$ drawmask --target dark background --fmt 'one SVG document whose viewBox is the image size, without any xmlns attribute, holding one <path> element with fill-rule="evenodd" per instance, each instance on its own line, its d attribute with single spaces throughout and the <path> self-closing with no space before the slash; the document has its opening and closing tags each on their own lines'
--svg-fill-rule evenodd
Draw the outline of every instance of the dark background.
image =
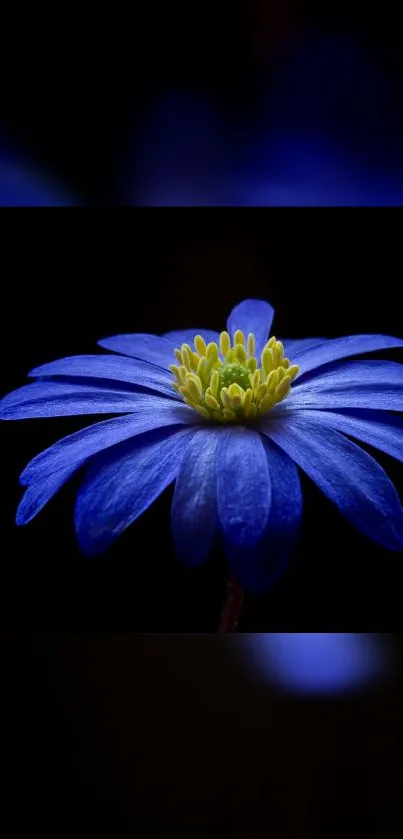
<svg viewBox="0 0 403 839">
<path fill-rule="evenodd" d="M 80 210 L 4 212 L 2 219 L 3 280 L 6 298 L 1 335 L 3 393 L 20 386 L 31 368 L 61 356 L 97 352 L 96 339 L 123 332 L 161 332 L 183 327 L 223 329 L 229 309 L 246 296 L 269 299 L 277 309 L 274 330 L 279 337 L 332 336 L 356 333 L 402 334 L 401 310 L 398 299 L 402 265 L 398 211 L 304 211 L 132 210 L 116 212 Z M 18 529 L 13 523 L 21 491 L 17 479 L 28 461 L 41 450 L 88 423 L 87 417 L 1 423 L 3 549 L 0 612 L 4 628 L 50 631 L 210 632 L 216 630 L 224 596 L 227 565 L 219 546 L 197 572 L 184 569 L 174 556 L 170 530 L 171 488 L 128 529 L 105 555 L 90 561 L 79 554 L 73 529 L 74 497 L 82 475 L 75 476 L 30 525 Z M 402 557 L 379 547 L 357 533 L 304 475 L 304 516 L 300 542 L 284 577 L 265 596 L 247 597 L 239 626 L 240 631 L 396 631 L 401 626 Z M 375 450 L 371 451 L 403 494 L 402 465 Z M 378 353 L 377 357 L 400 358 L 398 353 Z"/>
<path fill-rule="evenodd" d="M 5 771 L 2 783 L 2 834 L 11 839 L 34 830 L 43 837 L 148 836 L 176 835 L 180 839 L 273 836 L 283 839 L 351 836 L 394 839 L 401 836 L 402 744 L 402 679 L 400 666 L 384 681 L 357 694 L 302 699 L 252 682 L 239 664 L 239 638 L 202 637 L 67 635 L 3 635 L 0 652 L 3 681 L 2 754 Z M 398 635 L 391 640 L 401 661 L 402 639 Z"/>
<path fill-rule="evenodd" d="M 395 83 L 402 89 L 402 39 L 398 7 L 392 1 L 362 9 L 349 3 L 303 3 L 298 1 L 239 0 L 230 4 L 208 2 L 187 7 L 182 3 L 150 3 L 114 13 L 109 9 L 87 16 L 84 11 L 65 10 L 56 15 L 42 14 L 37 7 L 30 13 L 25 9 L 22 24 L 19 6 L 2 10 L 1 48 L 0 131 L 6 147 L 68 186 L 77 198 L 87 203 L 110 204 L 122 197 L 122 174 L 127 170 L 128 156 L 134 164 L 135 177 L 141 175 L 144 146 L 143 127 L 160 92 L 185 87 L 190 93 L 203 90 L 209 100 L 215 99 L 222 114 L 236 118 L 238 127 L 252 118 L 259 74 L 264 72 L 265 84 L 270 88 L 270 75 L 278 59 L 287 58 L 289 48 L 309 31 L 320 37 L 329 33 L 340 40 L 340 54 L 346 38 L 369 49 L 377 61 L 388 66 Z"/>
</svg>

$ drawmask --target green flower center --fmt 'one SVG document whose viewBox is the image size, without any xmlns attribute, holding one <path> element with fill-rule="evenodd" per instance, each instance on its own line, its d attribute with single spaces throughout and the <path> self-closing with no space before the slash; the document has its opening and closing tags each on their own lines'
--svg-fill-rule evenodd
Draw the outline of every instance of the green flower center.
<svg viewBox="0 0 403 839">
<path fill-rule="evenodd" d="M 235 383 L 237 384 L 246 391 L 250 386 L 249 377 L 250 373 L 250 369 L 247 367 L 238 363 L 224 363 L 218 370 L 219 381 L 218 388 L 220 392 L 223 387 L 228 388 L 231 384 Z"/>
</svg>

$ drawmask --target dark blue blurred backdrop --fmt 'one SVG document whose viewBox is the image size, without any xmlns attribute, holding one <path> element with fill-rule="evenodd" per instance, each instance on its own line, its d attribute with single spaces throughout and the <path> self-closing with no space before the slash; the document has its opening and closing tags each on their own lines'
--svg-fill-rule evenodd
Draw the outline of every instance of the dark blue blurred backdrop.
<svg viewBox="0 0 403 839">
<path fill-rule="evenodd" d="M 18 41 L 19 49 L 7 63 L 0 114 L 0 202 L 4 205 L 29 204 L 252 205 L 397 205 L 403 197 L 403 138 L 401 37 L 397 12 L 391 3 L 361 15 L 339 6 L 312 4 L 309 12 L 297 1 L 244 0 L 228 8 L 207 3 L 186 12 L 171 3 L 166 11 L 152 5 L 133 16 L 97 16 L 87 34 L 82 20 L 72 16 L 57 28 L 35 18 L 27 43 Z"/>
</svg>

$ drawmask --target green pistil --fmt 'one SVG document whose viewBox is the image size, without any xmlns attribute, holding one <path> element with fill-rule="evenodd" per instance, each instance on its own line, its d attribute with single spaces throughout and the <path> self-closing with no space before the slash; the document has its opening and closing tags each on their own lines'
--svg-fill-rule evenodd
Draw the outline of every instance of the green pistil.
<svg viewBox="0 0 403 839">
<path fill-rule="evenodd" d="M 250 387 L 249 378 L 250 372 L 249 368 L 239 363 L 225 363 L 218 369 L 219 381 L 219 393 L 222 387 L 228 387 L 232 384 L 235 383 L 239 385 L 245 390 Z"/>
</svg>

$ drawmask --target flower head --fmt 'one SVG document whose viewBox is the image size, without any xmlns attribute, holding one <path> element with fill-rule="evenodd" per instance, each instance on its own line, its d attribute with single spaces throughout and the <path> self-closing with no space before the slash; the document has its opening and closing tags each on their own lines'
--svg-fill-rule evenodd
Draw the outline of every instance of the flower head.
<svg viewBox="0 0 403 839">
<path fill-rule="evenodd" d="M 285 568 L 297 536 L 302 508 L 299 466 L 361 532 L 392 551 L 403 549 L 403 511 L 396 490 L 381 466 L 349 437 L 364 441 L 403 462 L 403 421 L 397 413 L 403 410 L 403 366 L 389 361 L 344 361 L 349 357 L 373 351 L 403 346 L 402 339 L 381 335 L 357 335 L 333 339 L 277 340 L 270 332 L 274 311 L 267 302 L 247 299 L 231 310 L 225 331 L 219 333 L 206 329 L 191 329 L 158 336 L 143 334 L 113 336 L 98 343 L 111 353 L 64 358 L 38 367 L 28 375 L 37 380 L 5 396 L 0 404 L 2 420 L 73 415 L 120 414 L 65 437 L 33 459 L 19 478 L 26 489 L 17 512 L 17 524 L 28 523 L 78 468 L 88 467 L 76 501 L 75 526 L 80 548 L 89 557 L 102 553 L 175 480 L 171 519 L 173 537 L 179 558 L 192 567 L 201 563 L 220 534 L 233 573 L 248 591 L 263 591 Z"/>
</svg>

